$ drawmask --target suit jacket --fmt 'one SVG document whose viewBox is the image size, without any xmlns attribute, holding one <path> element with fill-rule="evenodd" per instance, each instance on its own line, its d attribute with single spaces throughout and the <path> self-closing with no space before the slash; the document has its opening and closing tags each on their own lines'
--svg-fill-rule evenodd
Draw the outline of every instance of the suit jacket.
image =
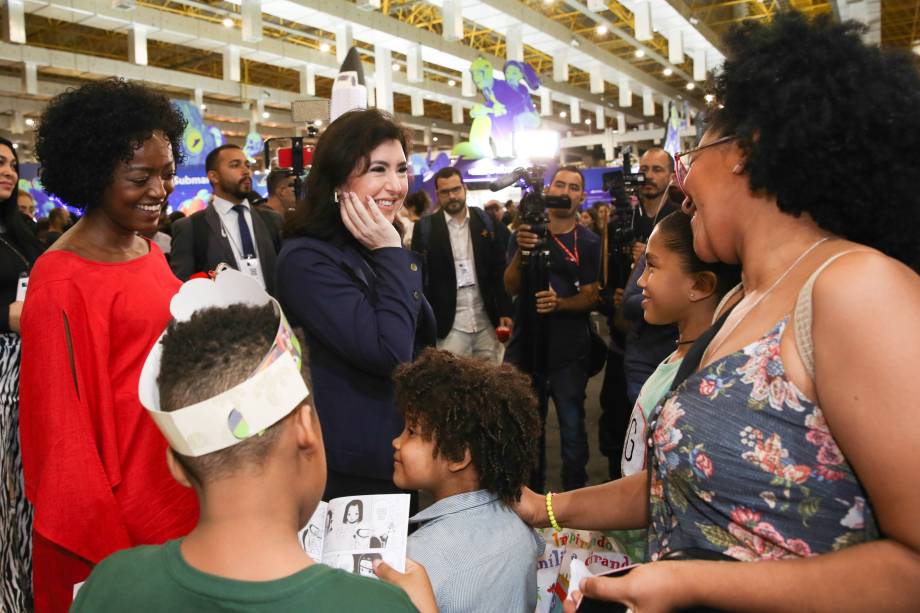
<svg viewBox="0 0 920 613">
<path fill-rule="evenodd" d="M 368 253 L 351 240 L 338 244 L 308 237 L 296 237 L 285 241 L 279 257 L 278 274 L 279 299 L 291 323 L 303 327 L 308 347 L 313 399 L 322 426 L 327 463 L 331 469 L 345 474 L 390 480 L 393 470 L 391 441 L 401 433 L 404 420 L 396 407 L 393 371 L 400 363 L 410 362 L 424 345 L 433 345 L 435 341 L 434 316 L 422 292 L 420 257 L 402 248 L 381 248 Z"/>
<path fill-rule="evenodd" d="M 179 220 L 172 225 L 172 246 L 169 262 L 173 272 L 180 280 L 185 281 L 194 273 L 211 271 L 222 262 L 234 268 L 239 268 L 229 240 L 222 230 L 219 214 L 210 203 L 200 214 L 204 216 L 207 226 L 206 266 L 204 270 L 196 270 L 195 259 L 193 221 L 191 216 Z M 275 296 L 275 272 L 277 255 L 271 232 L 263 219 L 263 215 L 269 216 L 280 233 L 282 220 L 280 216 L 270 211 L 258 212 L 251 209 L 251 216 L 254 235 L 267 292 Z"/>
<path fill-rule="evenodd" d="M 457 283 L 455 266 L 449 232 L 443 211 L 440 209 L 431 215 L 420 219 L 413 228 L 412 250 L 421 253 L 425 260 L 424 292 L 434 311 L 437 322 L 437 336 L 442 339 L 448 335 L 453 326 L 456 311 Z M 512 317 L 512 302 L 504 290 L 503 275 L 506 263 L 505 248 L 496 232 L 489 231 L 478 213 L 469 210 L 469 224 L 477 282 L 486 312 L 493 326 L 497 326 L 501 317 Z M 427 245 L 423 245 L 422 224 L 431 224 Z"/>
</svg>

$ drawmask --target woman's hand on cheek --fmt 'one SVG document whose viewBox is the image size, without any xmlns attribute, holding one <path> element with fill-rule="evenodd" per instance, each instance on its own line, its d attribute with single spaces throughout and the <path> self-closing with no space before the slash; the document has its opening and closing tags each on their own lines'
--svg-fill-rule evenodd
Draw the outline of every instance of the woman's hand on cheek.
<svg viewBox="0 0 920 613">
<path fill-rule="evenodd" d="M 391 222 L 387 221 L 372 198 L 368 197 L 368 203 L 361 203 L 353 192 L 342 192 L 339 198 L 341 215 L 343 223 L 350 233 L 363 245 L 371 250 L 387 247 L 401 247 L 402 243 L 398 232 Z"/>
</svg>

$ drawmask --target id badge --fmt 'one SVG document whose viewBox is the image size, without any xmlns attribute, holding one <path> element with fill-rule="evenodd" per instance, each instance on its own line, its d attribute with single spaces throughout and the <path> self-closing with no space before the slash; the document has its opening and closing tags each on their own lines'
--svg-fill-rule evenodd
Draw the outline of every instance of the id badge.
<svg viewBox="0 0 920 613">
<path fill-rule="evenodd" d="M 260 283 L 264 288 L 264 282 L 263 282 L 259 259 L 257 258 L 244 258 L 241 262 L 241 272 L 252 277 Z"/>
<path fill-rule="evenodd" d="M 476 284 L 474 272 L 471 260 L 466 259 L 456 261 L 456 267 L 457 287 L 461 288 L 473 286 Z"/>
<path fill-rule="evenodd" d="M 27 274 L 23 273 L 19 278 L 18 281 L 16 297 L 16 301 L 20 302 L 25 300 L 29 278 Z"/>
</svg>

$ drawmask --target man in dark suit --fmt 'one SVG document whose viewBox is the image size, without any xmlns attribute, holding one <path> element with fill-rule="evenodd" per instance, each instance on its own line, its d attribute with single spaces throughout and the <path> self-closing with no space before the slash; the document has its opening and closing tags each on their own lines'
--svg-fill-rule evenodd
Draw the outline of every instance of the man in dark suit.
<svg viewBox="0 0 920 613">
<path fill-rule="evenodd" d="M 184 282 L 194 273 L 213 270 L 222 262 L 256 278 L 273 296 L 276 258 L 280 247 L 281 217 L 274 212 L 252 207 L 246 197 L 252 191 L 252 175 L 249 161 L 241 148 L 235 145 L 223 145 L 210 152 L 206 159 L 206 170 L 213 194 L 209 205 L 203 210 L 172 224 L 172 248 L 170 265 L 175 275 Z"/>
<path fill-rule="evenodd" d="M 413 228 L 411 248 L 425 257 L 424 292 L 434 311 L 437 323 L 438 347 L 459 355 L 469 355 L 486 358 L 497 364 L 501 363 L 504 351 L 495 331 L 496 326 L 511 327 L 512 304 L 504 289 L 502 277 L 505 265 L 505 247 L 495 229 L 495 223 L 483 210 L 466 206 L 466 189 L 459 171 L 451 166 L 437 171 L 434 179 L 439 209 L 431 215 L 420 219 Z"/>
</svg>

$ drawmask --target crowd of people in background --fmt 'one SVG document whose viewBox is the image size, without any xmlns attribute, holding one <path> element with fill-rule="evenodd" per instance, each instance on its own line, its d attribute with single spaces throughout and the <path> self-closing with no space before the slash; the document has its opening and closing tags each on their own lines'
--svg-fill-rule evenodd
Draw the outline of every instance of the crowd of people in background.
<svg viewBox="0 0 920 613">
<path fill-rule="evenodd" d="M 250 511 L 269 495 L 284 501 L 271 517 L 297 519 L 321 498 L 410 492 L 412 523 L 420 526 L 405 575 L 380 564 L 377 574 L 407 591 L 340 585 L 360 607 L 376 601 L 382 610 L 525 610 L 534 605 L 527 570 L 493 557 L 498 548 L 532 563 L 541 549 L 526 526 L 612 530 L 647 543 L 647 562 L 623 578 L 591 578 L 571 589 L 644 612 L 691 607 L 772 610 L 807 602 L 815 610 L 908 609 L 919 600 L 920 528 L 916 521 L 920 422 L 909 398 L 920 338 L 918 172 L 911 160 L 919 138 L 920 76 L 909 60 L 864 46 L 855 27 L 783 12 L 770 24 L 747 24 L 725 35 L 728 58 L 713 86 L 716 100 L 700 143 L 676 156 L 652 146 L 638 160 L 646 181 L 629 205 L 630 237 L 617 240 L 624 203 L 585 205 L 585 181 L 579 167 L 561 164 L 546 179 L 545 195 L 567 198 L 568 206 L 548 209 L 545 233 L 522 217 L 516 202 L 472 204 L 461 172 L 448 166 L 434 174 L 432 193 L 410 192 L 407 133 L 391 115 L 374 109 L 349 112 L 330 124 L 317 141 L 303 199 L 296 199 L 294 177 L 281 170 L 267 175 L 268 198 L 254 194 L 252 164 L 238 145 L 218 146 L 205 161 L 213 197 L 191 217 L 168 212 L 185 120 L 166 98 L 139 84 L 113 79 L 91 83 L 51 99 L 38 127 L 36 151 L 44 190 L 66 204 L 36 223 L 34 201 L 18 188 L 18 160 L 12 144 L 0 138 L 0 279 L 8 316 L 0 318 L 0 567 L 2 610 L 66 611 L 78 585 L 94 573 L 78 604 L 85 610 L 115 610 L 132 602 L 128 557 L 100 564 L 115 552 L 190 536 L 191 545 L 167 545 L 164 554 L 220 577 L 257 583 L 281 579 L 310 565 L 279 545 L 277 562 L 258 568 L 246 558 L 271 560 L 272 542 L 248 543 L 220 522 L 225 507 L 285 544 L 291 525 L 275 531 Z M 138 401 L 138 378 L 147 353 L 170 322 L 169 302 L 184 280 L 207 275 L 222 263 L 239 270 L 275 299 L 303 337 L 311 396 L 239 458 L 301 484 L 289 492 L 277 480 L 260 481 L 238 466 L 229 472 L 247 495 L 236 498 L 216 485 L 215 464 L 189 462 L 169 447 Z M 226 352 L 226 361 L 203 364 L 195 402 L 225 390 L 264 355 L 259 339 L 278 327 L 274 314 L 231 310 L 168 332 L 193 339 L 171 358 L 192 365 L 203 351 Z M 562 491 L 546 492 L 546 427 L 551 399 L 559 423 Z M 589 431 L 597 431 L 611 480 L 588 487 Z M 588 380 L 602 372 L 600 424 L 585 424 Z M 547 286 L 534 288 L 527 268 L 545 247 Z M 453 539 L 470 546 L 449 564 L 441 552 Z M 92 135 L 93 150 L 74 157 L 71 147 Z M 159 576 L 173 606 L 188 602 Z M 419 513 L 419 490 L 434 497 L 435 504 Z M 606 318 L 607 339 L 602 338 L 591 314 Z M 484 596 L 475 590 L 488 578 L 496 581 Z M 217 589 L 197 602 L 229 598 Z M 241 566 L 215 562 L 222 551 Z"/>
</svg>

